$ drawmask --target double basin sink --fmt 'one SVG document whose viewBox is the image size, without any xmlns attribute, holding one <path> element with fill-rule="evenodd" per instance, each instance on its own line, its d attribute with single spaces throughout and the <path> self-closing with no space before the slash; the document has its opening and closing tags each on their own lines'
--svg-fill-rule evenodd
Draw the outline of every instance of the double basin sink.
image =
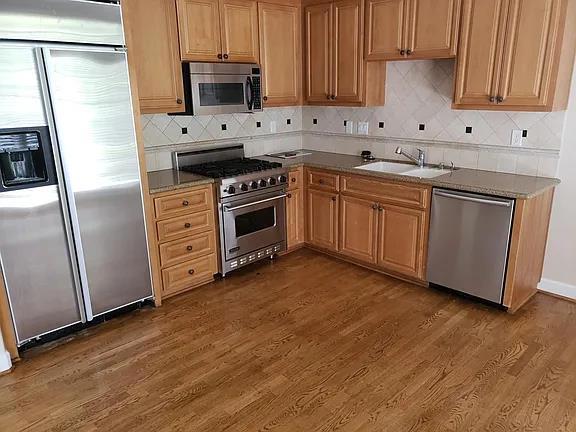
<svg viewBox="0 0 576 432">
<path fill-rule="evenodd" d="M 393 162 L 379 161 L 355 167 L 357 169 L 379 172 L 396 174 L 404 176 L 423 178 L 434 178 L 451 172 L 452 170 L 433 167 L 417 167 L 417 166 L 400 162 Z"/>
</svg>

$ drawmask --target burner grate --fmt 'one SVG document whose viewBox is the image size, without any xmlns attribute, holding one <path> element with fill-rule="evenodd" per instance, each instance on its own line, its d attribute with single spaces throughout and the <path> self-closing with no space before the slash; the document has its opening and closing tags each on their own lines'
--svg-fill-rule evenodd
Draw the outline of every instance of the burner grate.
<svg viewBox="0 0 576 432">
<path fill-rule="evenodd" d="M 195 165 L 181 167 L 181 170 L 195 174 L 213 178 L 225 178 L 278 168 L 282 167 L 281 163 L 265 161 L 263 160 L 248 158 L 237 158 L 228 160 L 204 163 Z"/>
</svg>

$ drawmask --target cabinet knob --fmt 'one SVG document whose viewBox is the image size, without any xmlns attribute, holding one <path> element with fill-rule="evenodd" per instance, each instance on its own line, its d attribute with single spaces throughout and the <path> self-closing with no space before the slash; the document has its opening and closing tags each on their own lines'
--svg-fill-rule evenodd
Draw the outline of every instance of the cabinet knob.
<svg viewBox="0 0 576 432">
<path fill-rule="evenodd" d="M 319 184 L 322 185 L 324 184 L 324 180 L 323 179 L 319 179 Z"/>
<path fill-rule="evenodd" d="M 406 51 L 407 56 L 408 55 L 412 55 L 413 51 L 409 49 Z"/>
<path fill-rule="evenodd" d="M 383 207 L 379 204 L 378 205 L 378 211 L 382 212 L 383 211 Z"/>
<path fill-rule="evenodd" d="M 404 49 L 400 49 L 400 55 L 404 56 L 406 52 Z"/>
<path fill-rule="evenodd" d="M 186 249 L 188 250 L 186 251 L 192 251 L 193 249 L 194 248 L 190 245 L 188 245 Z"/>
<path fill-rule="evenodd" d="M 287 196 L 287 198 L 292 198 L 292 194 L 288 193 Z"/>
<path fill-rule="evenodd" d="M 336 98 L 335 94 L 334 96 L 333 94 L 331 97 L 332 100 L 335 100 Z"/>
<path fill-rule="evenodd" d="M 372 209 L 375 210 L 379 209 L 378 208 L 378 204 L 376 203 L 375 203 L 372 205 Z"/>
<path fill-rule="evenodd" d="M 223 55 L 222 57 L 222 54 L 218 54 L 217 57 L 218 59 L 222 59 Z"/>
<path fill-rule="evenodd" d="M 229 55 L 228 54 L 224 54 L 223 57 L 224 59 L 228 59 L 229 57 Z"/>
<path fill-rule="evenodd" d="M 495 98 L 496 97 L 493 96 L 489 97 L 489 101 L 490 103 L 494 103 L 495 102 Z"/>
<path fill-rule="evenodd" d="M 329 101 L 331 99 L 331 95 L 328 95 L 327 93 L 326 97 Z"/>
<path fill-rule="evenodd" d="M 188 229 L 189 228 L 191 228 L 191 224 L 190 223 L 186 223 L 185 222 L 184 227 Z"/>
<path fill-rule="evenodd" d="M 338 198 L 334 196 L 331 198 L 334 203 L 337 199 Z"/>
<path fill-rule="evenodd" d="M 496 99 L 497 103 L 501 103 L 504 102 L 504 98 L 502 96 L 498 96 Z"/>
<path fill-rule="evenodd" d="M 295 183 L 296 182 L 296 178 L 294 177 L 292 177 L 291 180 L 292 183 Z"/>
<path fill-rule="evenodd" d="M 178 103 L 176 104 L 182 104 L 183 102 L 184 101 L 180 98 L 177 98 L 176 102 Z"/>
<path fill-rule="evenodd" d="M 182 202 L 183 207 L 184 206 L 189 206 L 189 201 L 185 200 Z"/>
<path fill-rule="evenodd" d="M 188 274 L 191 275 L 193 275 L 195 273 L 194 269 L 190 269 L 189 271 L 188 269 Z"/>
<path fill-rule="evenodd" d="M 266 101 L 268 100 L 268 97 L 267 96 L 263 96 L 263 100 Z"/>
</svg>

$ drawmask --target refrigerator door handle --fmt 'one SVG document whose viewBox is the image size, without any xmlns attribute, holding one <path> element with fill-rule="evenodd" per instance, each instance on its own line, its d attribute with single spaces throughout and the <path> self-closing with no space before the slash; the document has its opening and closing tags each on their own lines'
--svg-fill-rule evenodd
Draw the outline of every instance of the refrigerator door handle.
<svg viewBox="0 0 576 432">
<path fill-rule="evenodd" d="M 70 256 L 71 265 L 82 322 L 84 323 L 93 319 L 90 297 L 88 289 L 88 281 L 81 240 L 78 236 L 74 236 L 73 232 L 78 229 L 78 219 L 73 192 L 69 193 L 65 184 L 69 184 L 69 176 L 64 167 L 59 150 L 57 131 L 53 115 L 49 88 L 48 84 L 47 49 L 35 48 L 35 52 L 39 70 L 40 86 L 48 123 L 57 177 L 60 179 L 59 195 L 62 208 L 62 212 Z"/>
</svg>

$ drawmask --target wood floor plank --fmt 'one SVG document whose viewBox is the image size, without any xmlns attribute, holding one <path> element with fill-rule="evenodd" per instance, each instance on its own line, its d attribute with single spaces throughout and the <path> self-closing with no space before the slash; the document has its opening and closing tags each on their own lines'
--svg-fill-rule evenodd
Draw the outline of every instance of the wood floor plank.
<svg viewBox="0 0 576 432">
<path fill-rule="evenodd" d="M 0 431 L 180 431 L 371 432 L 576 431 L 576 304 L 539 294 L 515 316 L 455 295 L 413 285 L 304 249 L 271 262 L 260 263 L 224 279 L 168 300 L 160 309 L 142 309 L 84 331 L 66 341 L 28 350 L 12 374 L 0 377 Z"/>
</svg>

